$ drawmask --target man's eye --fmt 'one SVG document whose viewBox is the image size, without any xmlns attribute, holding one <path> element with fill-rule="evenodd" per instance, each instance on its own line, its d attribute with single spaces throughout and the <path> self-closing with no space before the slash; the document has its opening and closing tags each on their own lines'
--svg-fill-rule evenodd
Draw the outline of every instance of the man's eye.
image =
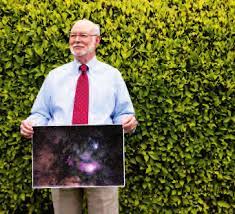
<svg viewBox="0 0 235 214">
<path fill-rule="evenodd" d="M 88 36 L 87 34 L 80 34 L 80 37 L 85 38 L 89 37 Z"/>
</svg>

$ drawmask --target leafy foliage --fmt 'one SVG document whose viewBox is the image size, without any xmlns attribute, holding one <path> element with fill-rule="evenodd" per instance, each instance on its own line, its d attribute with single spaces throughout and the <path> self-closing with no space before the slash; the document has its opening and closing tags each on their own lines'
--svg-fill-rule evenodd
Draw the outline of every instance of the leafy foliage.
<svg viewBox="0 0 235 214">
<path fill-rule="evenodd" d="M 52 208 L 49 191 L 31 191 L 31 144 L 20 137 L 19 130 L 20 121 L 27 117 L 42 82 L 50 70 L 72 59 L 68 46 L 68 34 L 73 22 L 84 17 L 101 25 L 102 41 L 97 54 L 100 59 L 118 68 L 122 73 L 127 84 L 136 110 L 136 114 L 140 124 L 134 135 L 126 137 L 126 187 L 120 190 L 120 213 L 233 213 L 235 209 L 235 178 L 234 129 L 235 118 L 234 111 L 235 107 L 234 36 L 234 1 L 187 0 L 183 1 L 175 0 L 148 0 L 110 1 L 101 0 L 93 1 L 71 0 L 38 1 L 34 0 L 0 0 L 0 36 L 1 52 L 0 59 L 0 81 L 1 117 L 0 148 L 1 152 L 0 167 L 0 213 L 49 213 Z"/>
</svg>

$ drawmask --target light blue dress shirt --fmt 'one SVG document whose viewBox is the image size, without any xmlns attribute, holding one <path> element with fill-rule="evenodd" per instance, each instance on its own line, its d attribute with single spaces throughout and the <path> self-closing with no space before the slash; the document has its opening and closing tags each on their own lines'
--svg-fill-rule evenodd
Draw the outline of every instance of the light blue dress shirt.
<svg viewBox="0 0 235 214">
<path fill-rule="evenodd" d="M 89 69 L 88 73 L 89 85 L 89 114 L 88 118 L 89 124 L 121 124 L 123 116 L 130 114 L 134 114 L 134 109 L 125 83 L 119 71 L 111 66 L 99 61 L 95 57 L 87 63 Z M 26 119 L 32 122 L 33 125 L 72 125 L 72 119 L 75 93 L 77 81 L 80 75 L 79 67 L 81 64 L 75 60 L 74 61 L 61 66 L 51 71 L 46 78 L 38 94 L 31 111 L 31 115 Z"/>
</svg>

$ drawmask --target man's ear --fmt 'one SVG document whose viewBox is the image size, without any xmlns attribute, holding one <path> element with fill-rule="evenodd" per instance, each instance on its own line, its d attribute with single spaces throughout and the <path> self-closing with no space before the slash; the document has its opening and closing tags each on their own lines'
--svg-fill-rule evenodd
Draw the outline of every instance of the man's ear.
<svg viewBox="0 0 235 214">
<path fill-rule="evenodd" d="M 102 37 L 98 36 L 96 38 L 96 47 L 100 44 L 101 38 Z"/>
</svg>

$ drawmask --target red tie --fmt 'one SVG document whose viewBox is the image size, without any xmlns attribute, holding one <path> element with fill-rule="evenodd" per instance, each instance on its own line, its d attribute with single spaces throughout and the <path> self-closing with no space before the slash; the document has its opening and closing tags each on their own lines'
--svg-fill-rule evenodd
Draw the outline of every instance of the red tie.
<svg viewBox="0 0 235 214">
<path fill-rule="evenodd" d="M 77 81 L 76 91 L 75 93 L 74 106 L 73 113 L 72 124 L 88 124 L 88 117 L 89 97 L 89 84 L 88 79 L 87 72 L 89 69 L 87 65 L 83 64 L 79 67 L 79 69 L 81 72 L 81 74 Z"/>
</svg>

